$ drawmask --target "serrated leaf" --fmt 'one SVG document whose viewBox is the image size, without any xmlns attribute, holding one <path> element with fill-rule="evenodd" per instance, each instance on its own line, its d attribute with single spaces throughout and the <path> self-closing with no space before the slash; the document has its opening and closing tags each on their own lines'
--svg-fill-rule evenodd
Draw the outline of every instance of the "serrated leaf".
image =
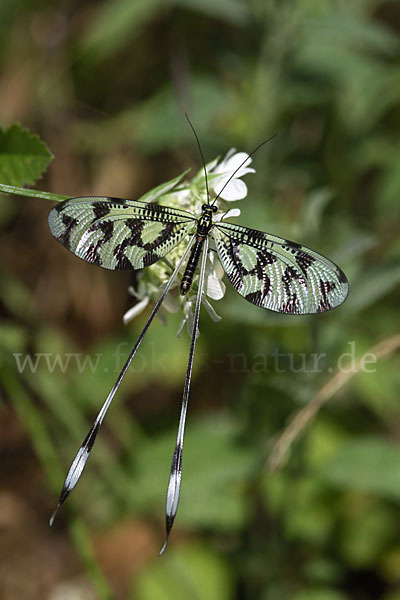
<svg viewBox="0 0 400 600">
<path fill-rule="evenodd" d="M 33 185 L 39 179 L 46 169 L 52 159 L 52 155 L 45 143 L 41 141 L 37 135 L 33 135 L 27 130 L 16 124 L 5 130 L 0 129 L 0 182 L 4 184 L 16 186 Z"/>
</svg>

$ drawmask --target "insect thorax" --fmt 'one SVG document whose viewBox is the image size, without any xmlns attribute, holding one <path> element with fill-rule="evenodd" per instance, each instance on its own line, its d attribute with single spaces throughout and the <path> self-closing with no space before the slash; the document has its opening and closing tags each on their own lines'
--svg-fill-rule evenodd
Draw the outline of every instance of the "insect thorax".
<svg viewBox="0 0 400 600">
<path fill-rule="evenodd" d="M 212 227 L 213 223 L 212 217 L 217 210 L 216 205 L 203 204 L 202 209 L 202 214 L 198 220 L 196 235 L 196 240 L 193 247 L 181 281 L 180 290 L 181 295 L 186 295 L 192 285 L 194 274 L 200 258 L 203 245 L 206 238 Z"/>
<path fill-rule="evenodd" d="M 202 214 L 198 220 L 197 229 L 197 236 L 206 236 L 210 231 L 212 227 L 213 219 L 212 221 L 213 214 L 217 211 L 217 207 L 215 205 L 203 204 L 202 209 Z"/>
</svg>

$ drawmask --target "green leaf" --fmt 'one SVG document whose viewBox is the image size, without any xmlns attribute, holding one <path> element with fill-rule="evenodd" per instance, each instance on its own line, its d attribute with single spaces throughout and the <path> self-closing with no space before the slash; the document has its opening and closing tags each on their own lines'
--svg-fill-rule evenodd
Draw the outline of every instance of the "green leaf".
<svg viewBox="0 0 400 600">
<path fill-rule="evenodd" d="M 176 91 L 172 85 L 168 84 L 158 88 L 152 95 L 141 102 L 136 102 L 113 117 L 99 122 L 83 122 L 78 124 L 76 128 L 76 137 L 79 143 L 88 151 L 94 151 L 101 154 L 104 150 L 104 139 L 107 139 L 108 149 L 118 149 L 121 144 L 133 144 L 135 148 L 139 148 L 142 154 L 156 153 L 181 147 L 187 140 L 193 148 L 193 136 L 177 105 L 176 98 Z M 190 98 L 191 110 L 196 117 L 196 129 L 200 139 L 206 138 L 209 146 L 221 144 L 221 136 L 217 123 L 218 115 L 225 116 L 232 109 L 232 100 L 220 80 L 212 76 L 197 76 L 192 83 L 190 90 Z"/>
<path fill-rule="evenodd" d="M 218 3 L 213 0 L 175 0 L 176 5 L 199 13 L 209 17 L 221 19 L 223 22 L 243 26 L 245 25 L 250 16 L 250 12 L 246 3 L 239 0 L 218 0 Z"/>
<path fill-rule="evenodd" d="M 396 509 L 373 497 L 353 493 L 348 495 L 343 517 L 344 523 L 338 536 L 342 556 L 344 556 L 347 562 L 359 569 L 371 568 L 374 564 L 378 564 L 384 554 L 387 547 L 396 542 L 396 533 L 398 518 Z"/>
<path fill-rule="evenodd" d="M 345 600 L 349 597 L 339 592 L 331 589 L 325 588 L 320 588 L 316 589 L 312 588 L 308 588 L 308 589 L 301 592 L 292 597 L 292 600 Z"/>
<path fill-rule="evenodd" d="M 317 18 L 302 19 L 297 37 L 299 41 L 295 59 L 304 68 L 328 81 L 338 90 L 337 103 L 338 110 L 349 131 L 360 132 L 377 122 L 389 107 L 398 102 L 398 91 L 395 84 L 399 74 L 390 65 L 388 58 L 398 53 L 398 40 L 389 30 L 373 20 L 355 15 L 350 3 L 343 3 L 340 8 L 332 10 L 330 15 Z"/>
<path fill-rule="evenodd" d="M 6 323 L 0 323 L 0 353 L 4 350 L 6 355 L 8 359 L 12 358 L 12 354 L 17 351 L 21 351 L 24 348 L 27 336 L 27 334 L 23 327 L 17 325 Z"/>
<path fill-rule="evenodd" d="M 136 0 L 133 2 L 130 0 L 115 0 L 105 3 L 101 6 L 96 17 L 92 22 L 91 28 L 82 42 L 82 52 L 89 52 L 89 56 L 101 60 L 113 54 L 135 39 L 146 26 L 164 6 L 163 0 Z"/>
<path fill-rule="evenodd" d="M 400 600 L 400 591 L 395 591 L 384 597 L 384 600 Z"/>
<path fill-rule="evenodd" d="M 225 416 L 220 416 L 204 421 L 191 422 L 186 432 L 185 447 L 183 459 L 183 477 L 184 483 L 179 509 L 179 525 L 212 527 L 220 531 L 237 531 L 245 522 L 247 515 L 247 507 L 244 489 L 254 465 L 254 459 L 247 448 L 241 446 L 237 440 L 238 426 Z M 157 439 L 153 438 L 142 449 L 139 456 L 135 449 L 135 461 L 137 469 L 135 480 L 137 495 L 136 503 L 140 504 L 141 510 L 162 510 L 165 493 L 166 475 L 169 469 L 174 443 L 175 429 Z"/>
<path fill-rule="evenodd" d="M 244 25 L 249 14 L 245 3 L 240 0 L 196 0 L 176 0 L 166 3 L 162 0 L 113 0 L 103 4 L 94 20 L 92 25 L 82 43 L 82 52 L 88 52 L 91 57 L 102 60 L 119 51 L 133 41 L 162 12 L 166 10 L 180 7 L 207 16 L 220 19 L 227 23 L 238 25 Z"/>
<path fill-rule="evenodd" d="M 310 194 L 308 201 L 305 205 L 301 217 L 301 230 L 304 235 L 317 234 L 321 226 L 323 212 L 328 204 L 333 198 L 333 193 L 328 189 L 319 189 Z"/>
<path fill-rule="evenodd" d="M 398 264 L 388 264 L 383 266 L 369 267 L 367 272 L 361 272 L 355 280 L 351 281 L 351 292 L 347 300 L 346 305 L 347 311 L 358 312 L 370 306 L 379 300 L 398 286 L 400 279 L 400 268 Z"/>
<path fill-rule="evenodd" d="M 178 176 L 154 188 L 141 197 L 139 201 L 148 202 L 154 202 L 158 199 L 163 195 L 166 194 L 176 187 L 177 185 L 185 176 L 190 170 L 189 168 L 182 173 Z"/>
<path fill-rule="evenodd" d="M 360 402 L 364 403 L 380 419 L 390 425 L 392 421 L 399 414 L 400 404 L 400 398 L 398 392 L 400 384 L 400 375 L 398 365 L 398 361 L 393 356 L 392 360 L 381 360 L 369 363 L 364 363 L 364 367 L 357 376 L 353 378 L 350 385 L 350 389 L 355 391 L 358 397 Z M 372 355 L 365 357 L 368 359 L 374 359 Z"/>
<path fill-rule="evenodd" d="M 196 600 L 227 600 L 233 597 L 233 593 L 231 577 L 226 565 L 219 556 L 199 546 L 187 546 L 177 551 L 169 550 L 163 559 L 155 561 L 143 572 L 139 576 L 135 585 L 135 593 L 131 596 L 141 600 L 185 600 L 189 598 Z"/>
<path fill-rule="evenodd" d="M 329 461 L 323 467 L 320 476 L 329 483 L 347 489 L 356 489 L 373 493 L 396 500 L 400 500 L 400 448 L 395 444 L 379 438 L 372 437 L 355 440 L 344 447 Z"/>
<path fill-rule="evenodd" d="M 0 129 L 0 183 L 16 186 L 33 185 L 39 179 L 48 166 L 52 159 L 52 155 L 45 143 L 40 140 L 38 136 L 32 134 L 26 129 L 22 128 L 16 124 L 5 130 Z"/>
</svg>

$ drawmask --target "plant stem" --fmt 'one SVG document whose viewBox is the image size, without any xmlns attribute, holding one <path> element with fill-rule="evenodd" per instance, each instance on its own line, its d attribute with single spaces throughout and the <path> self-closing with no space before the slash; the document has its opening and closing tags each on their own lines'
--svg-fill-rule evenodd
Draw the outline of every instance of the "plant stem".
<svg viewBox="0 0 400 600">
<path fill-rule="evenodd" d="M 0 193 L 10 194 L 33 197 L 57 202 L 62 201 L 70 197 L 66 196 L 43 191 L 26 188 L 22 188 L 8 185 L 0 183 Z"/>
</svg>

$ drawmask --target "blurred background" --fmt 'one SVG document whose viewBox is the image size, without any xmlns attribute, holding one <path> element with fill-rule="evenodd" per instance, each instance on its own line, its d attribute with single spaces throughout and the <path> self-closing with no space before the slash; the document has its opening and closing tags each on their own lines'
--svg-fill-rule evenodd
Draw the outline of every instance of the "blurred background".
<svg viewBox="0 0 400 600">
<path fill-rule="evenodd" d="M 189 343 L 186 330 L 175 339 L 181 316 L 170 315 L 166 326 L 155 321 L 106 419 L 81 482 L 49 530 L 48 519 L 55 506 L 66 471 L 148 315 L 149 307 L 125 327 L 121 315 L 135 303 L 128 290 L 136 274 L 107 272 L 79 260 L 56 243 L 47 229 L 47 214 L 52 204 L 42 199 L 0 196 L 1 307 L 0 506 L 0 596 L 5 600 L 34 599 L 65 600 L 123 599 L 148 600 L 400 600 L 399 296 L 400 264 L 400 4 L 381 0 L 202 0 L 37 1 L 3 0 L 0 4 L 0 126 L 4 129 L 17 122 L 42 137 L 55 158 L 36 188 L 70 196 L 99 194 L 135 198 L 191 166 L 194 174 L 201 166 L 195 142 L 183 115 L 186 110 L 195 124 L 207 161 L 234 148 L 248 151 L 274 133 L 280 134 L 254 156 L 255 175 L 247 175 L 248 197 L 239 203 L 241 223 L 301 242 L 330 257 L 342 267 L 350 281 L 350 296 L 343 306 L 329 313 L 301 318 L 273 314 L 246 303 L 229 285 L 224 299 L 213 304 L 223 320 L 215 324 L 202 310 L 185 445 L 182 495 L 176 522 L 165 557 L 156 558 L 163 539 L 165 493 L 176 432 Z"/>
</svg>

